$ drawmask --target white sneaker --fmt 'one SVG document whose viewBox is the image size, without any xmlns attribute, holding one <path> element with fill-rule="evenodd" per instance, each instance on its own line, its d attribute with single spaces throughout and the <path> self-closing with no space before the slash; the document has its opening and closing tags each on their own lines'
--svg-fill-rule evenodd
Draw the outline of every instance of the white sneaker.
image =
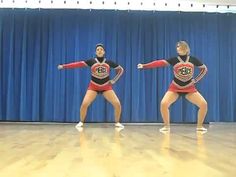
<svg viewBox="0 0 236 177">
<path fill-rule="evenodd" d="M 161 128 L 158 130 L 161 132 L 169 132 L 170 131 L 170 127 L 169 126 L 165 126 Z"/>
<path fill-rule="evenodd" d="M 80 122 L 74 127 L 78 129 L 79 128 L 83 127 L 83 122 L 80 121 Z"/>
<path fill-rule="evenodd" d="M 115 127 L 118 128 L 124 129 L 124 125 L 120 124 L 122 123 L 117 122 L 116 124 L 115 122 Z"/>
<path fill-rule="evenodd" d="M 207 129 L 203 127 L 197 127 L 196 130 L 197 131 L 207 132 Z"/>
</svg>

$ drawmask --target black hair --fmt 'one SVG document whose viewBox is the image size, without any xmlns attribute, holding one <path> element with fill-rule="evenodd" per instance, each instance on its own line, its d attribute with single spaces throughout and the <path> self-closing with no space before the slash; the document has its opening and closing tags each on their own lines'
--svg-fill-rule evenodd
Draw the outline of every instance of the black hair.
<svg viewBox="0 0 236 177">
<path fill-rule="evenodd" d="M 98 43 L 95 48 L 95 51 L 98 47 L 102 47 L 104 50 L 105 52 L 105 48 L 103 44 L 102 43 Z"/>
</svg>

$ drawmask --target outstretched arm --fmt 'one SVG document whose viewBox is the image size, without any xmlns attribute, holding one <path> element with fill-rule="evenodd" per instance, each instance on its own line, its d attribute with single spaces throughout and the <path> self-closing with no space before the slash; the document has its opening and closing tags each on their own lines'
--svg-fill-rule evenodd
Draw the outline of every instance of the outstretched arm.
<svg viewBox="0 0 236 177">
<path fill-rule="evenodd" d="M 80 62 L 75 62 L 66 64 L 58 65 L 58 69 L 65 69 L 76 68 L 80 68 L 88 66 L 85 61 L 78 61 Z"/>
<path fill-rule="evenodd" d="M 141 63 L 137 65 L 138 69 L 147 69 L 151 68 L 164 67 L 169 65 L 169 64 L 166 60 L 162 59 L 160 60 L 156 60 L 145 64 L 141 64 Z"/>
</svg>

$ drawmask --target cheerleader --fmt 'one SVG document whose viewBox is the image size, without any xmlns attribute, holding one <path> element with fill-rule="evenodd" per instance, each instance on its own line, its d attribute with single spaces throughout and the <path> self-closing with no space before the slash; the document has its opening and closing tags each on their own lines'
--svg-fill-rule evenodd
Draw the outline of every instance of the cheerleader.
<svg viewBox="0 0 236 177">
<path fill-rule="evenodd" d="M 173 66 L 174 78 L 170 85 L 168 90 L 165 94 L 161 102 L 160 109 L 161 113 L 164 123 L 164 127 L 159 130 L 162 132 L 170 131 L 170 123 L 169 108 L 180 96 L 184 96 L 190 102 L 194 104 L 199 108 L 198 113 L 198 117 L 196 131 L 207 131 L 207 129 L 203 127 L 203 123 L 208 109 L 206 100 L 204 98 L 198 91 L 194 85 L 199 82 L 207 72 L 207 67 L 198 59 L 190 55 L 190 49 L 188 43 L 184 41 L 178 41 L 176 47 L 178 55 L 179 56 L 168 59 L 162 59 L 153 61 L 149 63 L 143 64 L 137 64 L 138 69 L 147 69 L 151 68 L 164 67 L 169 65 Z M 198 75 L 194 79 L 194 67 L 198 67 L 200 71 Z"/>
<path fill-rule="evenodd" d="M 116 94 L 112 89 L 112 85 L 115 84 L 123 73 L 123 68 L 119 65 L 105 58 L 105 49 L 103 45 L 104 44 L 97 44 L 95 49 L 96 51 L 96 57 L 85 61 L 80 61 L 67 64 L 58 65 L 58 69 L 64 69 L 77 68 L 90 67 L 91 73 L 91 80 L 89 84 L 88 89 L 84 97 L 82 104 L 80 108 L 80 121 L 76 126 L 77 129 L 83 127 L 87 112 L 88 108 L 95 99 L 97 95 L 98 94 L 102 94 L 108 102 L 109 102 L 113 105 L 115 112 L 115 127 L 124 129 L 124 127 L 120 122 L 121 109 L 121 105 L 119 100 Z M 116 73 L 116 76 L 112 79 L 110 79 L 110 70 L 111 68 L 115 69 Z"/>
</svg>

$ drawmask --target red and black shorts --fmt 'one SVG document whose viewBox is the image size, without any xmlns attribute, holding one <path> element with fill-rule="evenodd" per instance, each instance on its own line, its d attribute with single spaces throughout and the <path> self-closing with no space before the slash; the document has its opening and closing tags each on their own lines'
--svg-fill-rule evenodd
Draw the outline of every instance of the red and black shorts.
<svg viewBox="0 0 236 177">
<path fill-rule="evenodd" d="M 101 94 L 105 91 L 112 90 L 112 84 L 108 83 L 106 83 L 102 85 L 97 84 L 92 81 L 91 81 L 89 85 L 88 90 L 92 90 L 95 91 L 99 94 Z"/>
<path fill-rule="evenodd" d="M 197 90 L 194 84 L 192 84 L 182 87 L 178 85 L 173 81 L 172 82 L 169 87 L 168 91 L 176 92 L 177 93 L 181 95 L 185 95 L 185 94 L 197 92 Z"/>
</svg>

